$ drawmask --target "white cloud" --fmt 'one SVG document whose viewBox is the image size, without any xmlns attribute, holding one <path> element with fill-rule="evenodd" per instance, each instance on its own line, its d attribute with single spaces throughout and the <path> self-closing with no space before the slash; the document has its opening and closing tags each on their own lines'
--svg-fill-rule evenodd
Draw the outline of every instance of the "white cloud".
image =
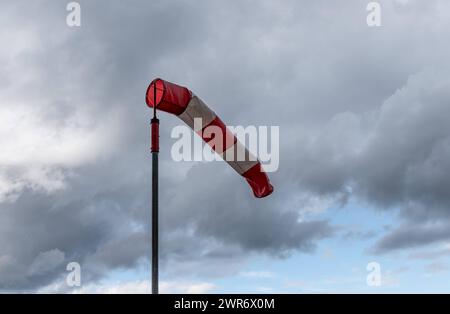
<svg viewBox="0 0 450 314">
<path fill-rule="evenodd" d="M 111 144 L 111 137 L 117 137 L 117 133 L 121 124 L 118 112 L 106 113 L 102 120 L 95 123 L 81 110 L 61 124 L 51 124 L 46 119 L 46 111 L 36 109 L 34 104 L 25 105 L 11 104 L 5 103 L 0 108 L 0 168 L 0 201 L 11 200 L 26 187 L 36 190 L 41 190 L 48 193 L 65 188 L 65 178 L 71 173 L 64 170 L 94 162 L 108 155 L 115 147 Z"/>
<path fill-rule="evenodd" d="M 74 290 L 73 293 L 105 294 L 146 294 L 151 293 L 151 285 L 149 280 L 138 281 L 118 282 L 110 284 L 90 284 L 79 289 Z M 195 282 L 173 281 L 162 281 L 160 284 L 160 293 L 166 294 L 170 293 L 183 294 L 202 294 L 209 293 L 216 289 L 216 285 L 208 282 Z"/>
</svg>

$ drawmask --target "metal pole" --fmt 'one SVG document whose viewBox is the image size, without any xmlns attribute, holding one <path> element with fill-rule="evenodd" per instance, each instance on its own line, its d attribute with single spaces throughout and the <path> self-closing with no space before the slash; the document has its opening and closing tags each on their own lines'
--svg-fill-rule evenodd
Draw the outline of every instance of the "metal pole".
<svg viewBox="0 0 450 314">
<path fill-rule="evenodd" d="M 154 84 L 154 110 L 153 117 L 151 120 L 151 142 L 152 164 L 152 294 L 158 294 L 158 258 L 158 211 L 158 164 L 159 142 L 159 121 L 156 116 L 156 81 Z"/>
</svg>

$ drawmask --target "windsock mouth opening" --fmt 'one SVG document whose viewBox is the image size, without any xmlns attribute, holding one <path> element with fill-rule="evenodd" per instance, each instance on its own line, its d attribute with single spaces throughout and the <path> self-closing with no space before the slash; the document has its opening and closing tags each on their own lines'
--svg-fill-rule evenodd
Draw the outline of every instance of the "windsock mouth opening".
<svg viewBox="0 0 450 314">
<path fill-rule="evenodd" d="M 152 108 L 155 106 L 155 85 L 156 87 L 156 107 L 158 107 L 162 100 L 164 95 L 165 89 L 164 83 L 162 79 L 156 78 L 150 84 L 147 90 L 146 95 L 146 102 L 149 107 Z"/>
</svg>

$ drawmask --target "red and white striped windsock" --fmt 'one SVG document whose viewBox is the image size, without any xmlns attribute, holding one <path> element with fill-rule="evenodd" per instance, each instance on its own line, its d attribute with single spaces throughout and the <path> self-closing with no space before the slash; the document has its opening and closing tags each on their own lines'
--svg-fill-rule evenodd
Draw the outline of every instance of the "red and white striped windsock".
<svg viewBox="0 0 450 314">
<path fill-rule="evenodd" d="M 273 192 L 273 188 L 266 173 L 265 173 L 261 164 L 237 139 L 233 133 L 229 130 L 218 116 L 197 96 L 188 89 L 184 87 L 159 79 L 154 79 L 148 88 L 146 95 L 146 102 L 149 107 L 153 108 L 155 102 L 157 109 L 174 114 L 186 123 L 191 128 L 223 158 L 234 170 L 245 178 L 252 189 L 255 196 L 261 198 L 269 195 Z M 221 129 L 223 138 L 220 145 L 216 145 L 218 141 L 213 141 L 214 137 L 207 129 L 211 126 Z M 194 119 L 201 118 L 202 124 L 198 131 L 194 127 Z M 242 157 L 242 153 L 246 158 L 238 158 L 237 154 L 239 151 Z M 156 102 L 154 90 L 156 86 Z"/>
</svg>

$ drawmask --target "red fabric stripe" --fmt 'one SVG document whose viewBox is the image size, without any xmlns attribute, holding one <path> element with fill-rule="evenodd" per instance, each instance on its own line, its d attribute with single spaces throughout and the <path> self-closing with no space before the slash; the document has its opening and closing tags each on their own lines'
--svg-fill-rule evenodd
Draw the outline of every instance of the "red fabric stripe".
<svg viewBox="0 0 450 314">
<path fill-rule="evenodd" d="M 242 175 L 245 178 L 252 189 L 255 197 L 260 198 L 270 195 L 274 189 L 269 180 L 268 176 L 263 170 L 260 163 L 258 163 L 251 168 Z"/>
<path fill-rule="evenodd" d="M 157 119 L 151 119 L 151 152 L 159 152 L 159 120 Z"/>
<path fill-rule="evenodd" d="M 232 146 L 236 143 L 237 139 L 229 130 L 220 118 L 216 116 L 216 117 L 211 123 L 206 126 L 201 130 L 201 134 L 199 134 L 205 142 L 211 146 L 218 154 L 220 154 L 227 149 Z M 218 143 L 221 141 L 212 141 L 215 137 L 216 129 L 210 129 L 210 134 L 207 135 L 206 128 L 213 126 L 220 128 L 222 135 L 222 143 Z M 215 144 L 219 146 L 219 147 L 212 146 Z"/>
<path fill-rule="evenodd" d="M 163 111 L 177 115 L 181 114 L 186 108 L 190 100 L 192 95 L 190 91 L 185 87 L 181 86 L 159 79 L 155 79 L 149 86 L 147 90 L 146 97 L 146 102 L 149 107 L 153 108 L 154 104 L 154 88 L 156 84 L 156 103 L 157 109 Z"/>
</svg>

